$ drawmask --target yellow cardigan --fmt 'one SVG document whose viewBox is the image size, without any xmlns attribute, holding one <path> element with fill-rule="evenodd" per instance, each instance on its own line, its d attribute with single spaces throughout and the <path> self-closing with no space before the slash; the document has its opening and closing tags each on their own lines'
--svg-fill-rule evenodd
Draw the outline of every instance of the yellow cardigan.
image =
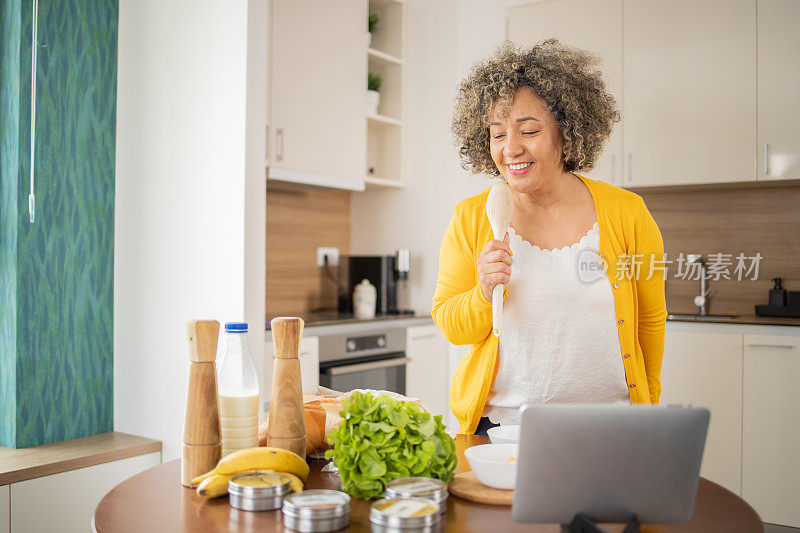
<svg viewBox="0 0 800 533">
<path fill-rule="evenodd" d="M 594 199 L 600 235 L 600 256 L 604 261 L 614 297 L 621 353 L 632 403 L 658 403 L 667 311 L 664 292 L 663 243 L 660 231 L 639 195 L 606 183 L 578 176 L 586 184 Z M 479 283 L 476 262 L 480 253 L 493 236 L 485 210 L 488 189 L 457 204 L 441 245 L 437 286 L 433 301 L 432 317 L 447 339 L 454 344 L 472 344 L 470 351 L 460 362 L 452 380 L 449 393 L 451 409 L 459 421 L 461 433 L 474 434 L 497 371 L 498 339 L 492 333 L 491 301 L 485 299 Z M 629 266 L 628 270 L 618 268 L 618 259 Z"/>
</svg>

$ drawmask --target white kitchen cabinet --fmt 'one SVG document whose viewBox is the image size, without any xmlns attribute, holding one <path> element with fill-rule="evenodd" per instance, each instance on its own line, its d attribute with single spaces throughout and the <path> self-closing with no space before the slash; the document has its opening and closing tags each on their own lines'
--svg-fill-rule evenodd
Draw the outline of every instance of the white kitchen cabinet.
<svg viewBox="0 0 800 533">
<path fill-rule="evenodd" d="M 742 335 L 737 333 L 726 333 L 667 331 L 661 378 L 662 390 L 660 405 L 679 404 L 688 404 L 710 408 L 711 415 L 700 475 L 717 483 L 737 494 L 741 494 L 742 422 Z"/>
<path fill-rule="evenodd" d="M 470 345 L 454 345 L 456 344 L 447 343 L 448 363 L 448 377 L 447 381 L 448 401 L 448 408 L 447 427 L 452 431 L 458 431 L 459 427 L 458 419 L 457 418 L 450 409 L 449 402 L 449 388 L 459 364 L 464 357 L 468 354 L 471 347 Z"/>
<path fill-rule="evenodd" d="M 421 400 L 424 405 L 433 415 L 443 415 L 443 423 L 447 423 L 449 410 L 448 393 L 448 357 L 447 342 L 442 334 L 435 325 L 412 326 L 406 329 L 406 354 L 410 360 L 406 368 L 406 395 Z"/>
<path fill-rule="evenodd" d="M 28 533 L 57 531 L 63 533 L 84 533 L 91 530 L 91 523 L 94 512 L 101 499 L 113 488 L 126 479 L 161 463 L 161 451 L 146 454 L 10 484 L 11 533 Z"/>
<path fill-rule="evenodd" d="M 754 180 L 756 175 L 753 141 L 756 130 L 756 0 L 638 0 L 623 3 L 623 25 L 624 185 L 631 186 L 726 182 Z M 786 20 L 787 27 L 791 27 L 792 21 Z"/>
<path fill-rule="evenodd" d="M 511 7 L 508 14 L 507 37 L 516 44 L 528 46 L 547 38 L 556 37 L 565 43 L 590 50 L 602 59 L 602 70 L 609 90 L 621 106 L 622 87 L 622 0 L 557 0 Z M 589 177 L 618 185 L 622 185 L 622 124 L 618 122 L 593 170 L 584 173 Z"/>
<path fill-rule="evenodd" d="M 764 522 L 800 528 L 800 434 L 800 336 L 782 335 L 744 335 L 743 451 L 742 462 L 742 497 L 757 511 Z"/>
<path fill-rule="evenodd" d="M 268 152 L 269 178 L 274 179 L 363 190 L 366 144 L 365 98 L 366 88 L 366 63 L 364 56 L 367 38 L 367 2 L 331 2 L 327 0 L 272 0 L 270 18 L 270 80 Z"/>
<path fill-rule="evenodd" d="M 797 24 L 800 19 L 800 3 L 795 0 L 758 0 L 758 180 L 800 179 L 800 128 L 797 123 L 800 116 L 800 34 L 797 30 Z"/>
<path fill-rule="evenodd" d="M 0 533 L 10 533 L 10 489 L 9 485 L 0 486 Z"/>
<path fill-rule="evenodd" d="M 319 384 L 319 337 L 302 337 L 299 356 L 301 373 L 302 389 L 305 392 L 316 391 Z M 266 413 L 271 393 L 275 349 L 273 341 L 267 341 L 265 345 L 264 359 L 263 364 L 264 372 L 262 389 L 263 393 L 262 404 L 263 413 Z"/>
</svg>

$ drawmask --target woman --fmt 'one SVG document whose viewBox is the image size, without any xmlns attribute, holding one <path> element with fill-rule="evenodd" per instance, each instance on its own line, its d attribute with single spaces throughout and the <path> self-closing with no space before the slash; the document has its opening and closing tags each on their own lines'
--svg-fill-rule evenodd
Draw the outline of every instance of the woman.
<svg viewBox="0 0 800 533">
<path fill-rule="evenodd" d="M 613 96 L 608 93 L 593 55 L 550 39 L 521 52 L 506 44 L 489 60 L 477 64 L 460 86 L 452 127 L 465 167 L 476 173 L 488 173 L 507 182 L 513 193 L 514 207 L 509 230 L 503 240 L 494 240 L 485 209 L 488 190 L 457 205 L 442 243 L 436 293 L 433 300 L 433 320 L 452 343 L 473 345 L 455 371 L 450 390 L 451 409 L 459 420 L 460 432 L 484 434 L 490 426 L 518 422 L 518 409 L 524 403 L 561 402 L 658 403 L 666 317 L 663 268 L 663 243 L 659 230 L 639 195 L 575 173 L 592 167 L 619 116 Z M 502 332 L 499 339 L 492 334 L 491 294 L 497 283 L 506 284 Z"/>
</svg>

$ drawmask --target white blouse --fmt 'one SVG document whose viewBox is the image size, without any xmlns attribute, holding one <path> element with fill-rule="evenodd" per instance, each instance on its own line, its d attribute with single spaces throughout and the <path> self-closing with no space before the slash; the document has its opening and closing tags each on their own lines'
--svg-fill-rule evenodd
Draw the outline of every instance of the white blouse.
<svg viewBox="0 0 800 533">
<path fill-rule="evenodd" d="M 573 246 L 550 250 L 531 245 L 509 227 L 510 245 L 513 255 L 512 273 L 503 309 L 502 330 L 499 340 L 497 375 L 490 390 L 483 414 L 493 422 L 505 425 L 519 423 L 519 408 L 526 403 L 595 403 L 630 402 L 620 346 L 612 288 L 598 257 L 600 227 L 596 224 Z"/>
</svg>

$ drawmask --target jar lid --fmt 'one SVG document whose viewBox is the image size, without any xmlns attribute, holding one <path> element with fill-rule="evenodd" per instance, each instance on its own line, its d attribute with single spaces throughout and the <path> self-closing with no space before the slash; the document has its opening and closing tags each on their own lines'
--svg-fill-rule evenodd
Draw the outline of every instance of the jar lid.
<svg viewBox="0 0 800 533">
<path fill-rule="evenodd" d="M 341 491 L 324 489 L 312 489 L 289 495 L 284 499 L 282 509 L 283 513 L 291 517 L 315 519 L 330 518 L 349 515 L 350 509 L 350 496 Z"/>
<path fill-rule="evenodd" d="M 370 516 L 370 521 L 376 524 L 391 527 L 422 527 L 436 524 L 440 519 L 439 504 L 429 499 L 413 497 L 400 497 L 396 498 L 386 498 L 378 500 L 371 505 Z"/>
<path fill-rule="evenodd" d="M 290 479 L 283 475 L 275 473 L 261 472 L 252 472 L 232 478 L 228 484 L 228 493 L 248 498 L 272 498 L 278 496 L 282 497 L 290 492 Z"/>
<path fill-rule="evenodd" d="M 409 477 L 407 478 L 401 478 L 390 481 L 386 486 L 385 495 L 386 498 L 406 497 L 415 497 L 429 499 L 439 503 L 447 499 L 448 493 L 447 484 L 438 479 L 426 477 Z"/>
<path fill-rule="evenodd" d="M 374 285 L 372 285 L 368 279 L 361 279 L 363 280 L 354 287 L 354 292 L 367 292 L 372 294 L 376 294 L 377 290 Z"/>
</svg>

